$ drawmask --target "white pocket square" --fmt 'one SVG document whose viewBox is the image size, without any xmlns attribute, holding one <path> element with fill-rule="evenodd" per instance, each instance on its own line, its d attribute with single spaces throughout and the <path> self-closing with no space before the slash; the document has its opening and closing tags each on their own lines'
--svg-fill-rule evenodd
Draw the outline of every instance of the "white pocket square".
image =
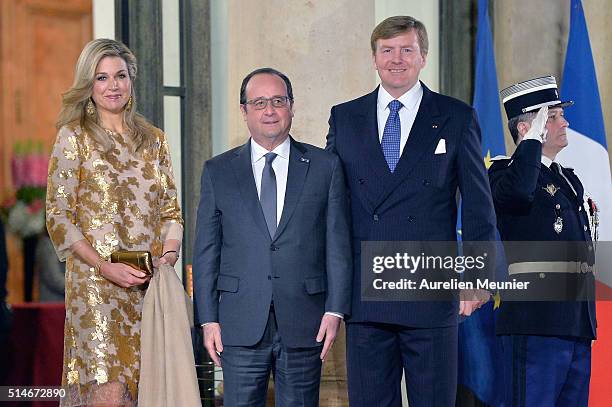
<svg viewBox="0 0 612 407">
<path fill-rule="evenodd" d="M 441 138 L 443 139 L 440 139 L 438 144 L 435 150 L 434 154 L 445 154 L 446 152 L 446 146 L 445 139 Z"/>
</svg>

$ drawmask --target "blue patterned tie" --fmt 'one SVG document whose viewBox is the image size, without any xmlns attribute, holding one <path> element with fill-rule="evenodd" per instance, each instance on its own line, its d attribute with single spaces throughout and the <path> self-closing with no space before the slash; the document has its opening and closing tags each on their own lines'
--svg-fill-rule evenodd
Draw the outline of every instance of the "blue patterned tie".
<svg viewBox="0 0 612 407">
<path fill-rule="evenodd" d="M 403 105 L 397 100 L 393 100 L 388 105 L 390 112 L 384 128 L 381 144 L 384 155 L 390 170 L 393 173 L 400 158 L 400 147 L 401 129 L 400 118 L 398 112 Z"/>
<path fill-rule="evenodd" d="M 264 215 L 271 238 L 274 237 L 277 227 L 277 186 L 275 173 L 273 169 L 272 164 L 277 155 L 276 153 L 270 152 L 265 155 L 265 165 L 262 173 L 260 197 L 260 202 Z"/>
</svg>

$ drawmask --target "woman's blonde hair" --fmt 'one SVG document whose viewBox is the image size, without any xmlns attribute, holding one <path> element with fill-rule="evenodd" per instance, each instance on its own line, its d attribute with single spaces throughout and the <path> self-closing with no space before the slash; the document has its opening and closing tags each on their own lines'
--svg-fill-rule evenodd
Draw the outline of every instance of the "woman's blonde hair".
<svg viewBox="0 0 612 407">
<path fill-rule="evenodd" d="M 81 53 L 77 62 L 74 81 L 70 89 L 62 95 L 62 107 L 56 125 L 58 129 L 68 124 L 79 123 L 82 129 L 86 132 L 103 147 L 104 151 L 108 151 L 112 146 L 108 135 L 100 124 L 97 109 L 94 115 L 90 117 L 86 112 L 86 106 L 91 97 L 98 63 L 105 57 L 121 57 L 126 63 L 131 83 L 131 108 L 123 110 L 123 118 L 125 129 L 130 137 L 131 145 L 136 153 L 154 133 L 153 127 L 143 116 L 136 112 L 136 98 L 134 84 L 137 72 L 137 64 L 136 57 L 123 43 L 109 39 L 96 39 L 86 44 Z"/>
</svg>

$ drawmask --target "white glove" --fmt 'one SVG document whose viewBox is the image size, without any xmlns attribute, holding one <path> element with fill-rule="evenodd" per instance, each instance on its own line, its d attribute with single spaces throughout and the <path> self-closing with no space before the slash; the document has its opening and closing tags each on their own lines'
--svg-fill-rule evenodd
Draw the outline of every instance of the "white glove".
<svg viewBox="0 0 612 407">
<path fill-rule="evenodd" d="M 524 136 L 522 140 L 535 139 L 543 143 L 546 141 L 547 129 L 545 128 L 548 118 L 548 106 L 543 106 L 538 112 L 536 116 L 531 123 L 530 128 Z"/>
</svg>

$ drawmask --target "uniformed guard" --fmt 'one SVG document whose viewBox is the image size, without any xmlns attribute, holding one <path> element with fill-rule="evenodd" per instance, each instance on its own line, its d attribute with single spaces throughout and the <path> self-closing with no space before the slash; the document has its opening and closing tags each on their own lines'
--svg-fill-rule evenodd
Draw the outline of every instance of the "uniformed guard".
<svg viewBox="0 0 612 407">
<path fill-rule="evenodd" d="M 558 153 L 568 145 L 566 132 L 568 125 L 563 109 L 574 102 L 560 102 L 555 77 L 546 76 L 519 83 L 502 90 L 501 96 L 508 119 L 508 127 L 517 147 L 512 157 L 497 157 L 489 170 L 490 183 L 498 221 L 498 228 L 506 250 L 509 278 L 530 282 L 528 291 L 503 293 L 496 326 L 497 335 L 502 335 L 504 353 L 505 399 L 508 406 L 587 406 L 589 389 L 591 358 L 591 342 L 596 336 L 593 265 L 594 251 L 582 184 L 572 169 L 560 166 L 555 160 Z"/>
</svg>

